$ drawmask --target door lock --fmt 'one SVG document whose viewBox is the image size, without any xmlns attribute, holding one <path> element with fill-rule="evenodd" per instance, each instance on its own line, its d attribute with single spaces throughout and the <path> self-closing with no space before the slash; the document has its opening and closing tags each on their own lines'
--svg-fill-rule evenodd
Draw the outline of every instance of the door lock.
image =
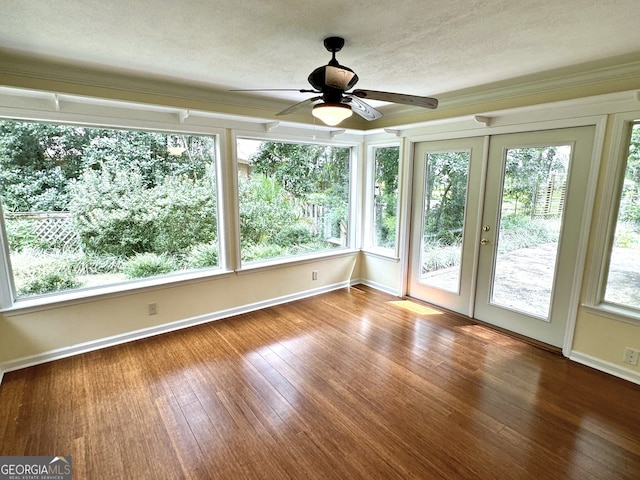
<svg viewBox="0 0 640 480">
<path fill-rule="evenodd" d="M 488 225 L 483 225 L 482 230 L 482 231 L 486 232 L 490 230 L 490 226 Z"/>
</svg>

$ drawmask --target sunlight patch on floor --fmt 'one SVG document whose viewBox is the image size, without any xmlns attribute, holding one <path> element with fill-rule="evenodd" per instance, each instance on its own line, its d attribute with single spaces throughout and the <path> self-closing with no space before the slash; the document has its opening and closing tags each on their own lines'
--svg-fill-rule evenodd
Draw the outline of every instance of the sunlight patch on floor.
<svg viewBox="0 0 640 480">
<path fill-rule="evenodd" d="M 522 343 L 520 340 L 514 339 L 504 334 L 501 334 L 491 329 L 481 325 L 465 325 L 455 327 L 455 329 L 464 331 L 466 333 L 482 339 L 487 340 L 505 345 L 518 345 Z"/>
<path fill-rule="evenodd" d="M 421 305 L 408 300 L 404 300 L 400 301 L 391 301 L 386 303 L 408 311 L 419 314 L 424 315 L 442 315 L 442 312 L 436 309 Z"/>
</svg>

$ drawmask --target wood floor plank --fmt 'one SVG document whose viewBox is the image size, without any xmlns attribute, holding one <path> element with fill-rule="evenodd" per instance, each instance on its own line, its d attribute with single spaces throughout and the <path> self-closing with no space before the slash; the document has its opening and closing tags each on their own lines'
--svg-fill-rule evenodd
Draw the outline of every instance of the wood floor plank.
<svg viewBox="0 0 640 480">
<path fill-rule="evenodd" d="M 640 474 L 640 408 L 640 387 L 569 361 L 561 356 L 452 313 L 428 305 L 358 286 L 6 374 L 0 390 L 0 455 L 73 455 L 75 478 L 242 479 L 548 479 L 638 480 Z"/>
<path fill-rule="evenodd" d="M 393 454 L 395 460 L 408 469 L 402 473 L 402 478 L 408 478 L 411 471 L 421 471 L 426 469 L 426 463 L 417 468 L 416 464 L 427 459 L 422 457 L 421 452 L 412 448 L 415 442 L 428 447 L 430 452 L 438 451 L 443 447 L 439 439 L 432 440 L 419 429 L 414 428 L 419 417 L 422 397 L 415 391 L 411 392 L 405 389 L 403 397 L 392 395 L 399 392 L 399 372 L 390 370 L 386 383 L 388 391 L 383 391 L 379 394 L 369 391 L 364 397 L 354 377 L 347 382 L 342 382 L 343 373 L 335 372 L 331 366 L 316 359 L 311 364 L 319 367 L 315 372 L 304 367 L 309 363 L 287 354 L 286 349 L 278 349 L 278 354 L 286 364 L 300 369 L 301 381 L 308 381 L 315 378 L 318 383 L 313 389 L 324 392 L 329 403 L 334 404 L 339 400 L 346 403 L 340 410 L 351 411 L 358 424 L 368 424 L 368 429 L 376 432 L 375 437 L 387 439 L 381 452 Z M 493 467 L 487 471 L 461 471 L 461 465 L 455 470 L 447 470 L 452 463 L 439 465 L 441 476 L 447 476 L 493 478 L 504 478 L 505 472 L 500 473 Z M 469 443 L 472 439 L 459 435 L 453 449 L 450 444 L 436 456 L 440 460 L 446 460 L 448 456 L 456 456 L 456 450 Z M 429 407 L 428 412 L 424 412 L 423 418 L 432 424 L 438 421 L 443 422 L 443 426 L 448 422 L 451 411 L 439 414 Z M 377 405 L 369 402 L 376 396 L 381 400 Z M 390 413 L 384 418 L 377 414 L 382 410 Z M 432 464 L 428 468 L 433 471 L 437 466 Z M 292 377 L 290 372 L 285 376 Z"/>
</svg>

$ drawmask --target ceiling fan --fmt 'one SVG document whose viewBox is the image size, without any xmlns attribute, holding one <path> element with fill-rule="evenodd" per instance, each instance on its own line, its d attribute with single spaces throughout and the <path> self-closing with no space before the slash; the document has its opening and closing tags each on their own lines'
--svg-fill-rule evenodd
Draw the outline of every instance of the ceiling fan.
<svg viewBox="0 0 640 480">
<path fill-rule="evenodd" d="M 312 115 L 328 125 L 334 126 L 351 116 L 353 112 L 370 121 L 380 118 L 383 114 L 362 100 L 364 99 L 395 103 L 434 109 L 438 107 L 438 100 L 434 98 L 372 90 L 357 89 L 351 90 L 359 80 L 355 72 L 351 69 L 338 63 L 335 53 L 340 51 L 344 45 L 345 41 L 342 37 L 329 37 L 324 40 L 324 47 L 333 54 L 328 64 L 317 68 L 308 76 L 308 81 L 314 89 L 298 89 L 299 93 L 311 93 L 322 94 L 297 103 L 275 115 L 279 116 L 287 115 L 306 106 L 313 105 Z M 281 91 L 286 89 L 275 89 Z"/>
</svg>

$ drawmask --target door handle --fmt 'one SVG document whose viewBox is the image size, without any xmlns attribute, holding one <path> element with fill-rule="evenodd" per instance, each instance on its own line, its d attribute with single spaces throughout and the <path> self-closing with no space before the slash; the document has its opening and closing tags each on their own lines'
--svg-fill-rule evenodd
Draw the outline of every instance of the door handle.
<svg viewBox="0 0 640 480">
<path fill-rule="evenodd" d="M 482 238 L 480 243 L 483 245 L 485 245 L 489 244 L 489 240 L 486 238 Z"/>
</svg>

